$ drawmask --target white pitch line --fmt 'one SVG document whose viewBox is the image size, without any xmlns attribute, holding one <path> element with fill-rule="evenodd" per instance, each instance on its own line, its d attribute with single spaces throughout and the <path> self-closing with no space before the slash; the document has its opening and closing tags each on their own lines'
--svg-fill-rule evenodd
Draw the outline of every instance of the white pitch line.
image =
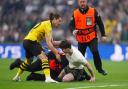
<svg viewBox="0 0 128 89">
<path fill-rule="evenodd" d="M 64 88 L 67 89 L 82 89 L 89 88 L 93 88 L 100 87 L 98 88 L 103 87 L 110 87 L 123 86 L 128 86 L 128 85 L 116 85 L 112 84 L 114 85 L 103 85 L 97 86 L 99 85 L 95 86 L 90 86 L 80 87 L 68 88 Z"/>
</svg>

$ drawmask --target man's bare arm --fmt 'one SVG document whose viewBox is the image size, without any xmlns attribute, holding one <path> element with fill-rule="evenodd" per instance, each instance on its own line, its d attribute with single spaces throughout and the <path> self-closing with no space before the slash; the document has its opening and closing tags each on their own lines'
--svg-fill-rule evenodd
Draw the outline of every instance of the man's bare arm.
<svg viewBox="0 0 128 89">
<path fill-rule="evenodd" d="M 91 75 L 91 77 L 90 81 L 93 82 L 95 81 L 95 75 L 93 69 L 89 63 L 88 61 L 85 65 L 85 68 L 86 66 Z"/>
</svg>

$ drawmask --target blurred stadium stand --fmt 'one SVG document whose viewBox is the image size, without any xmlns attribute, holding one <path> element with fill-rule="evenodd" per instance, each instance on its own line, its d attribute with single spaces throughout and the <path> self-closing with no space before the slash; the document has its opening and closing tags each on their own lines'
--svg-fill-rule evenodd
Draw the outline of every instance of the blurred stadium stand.
<svg viewBox="0 0 128 89">
<path fill-rule="evenodd" d="M 60 13 L 63 19 L 63 23 L 60 28 L 59 28 L 52 33 L 55 33 L 54 36 L 54 37 L 57 41 L 58 40 L 66 38 L 69 38 L 73 40 L 74 44 L 76 44 L 71 34 L 69 33 L 68 24 L 72 15 L 72 11 L 77 7 L 77 0 L 0 0 L 0 43 L 17 43 L 22 42 L 23 39 L 26 33 L 38 22 L 47 18 L 48 14 L 51 12 L 56 12 Z M 88 4 L 91 5 L 96 8 L 102 17 L 103 20 L 105 25 L 106 31 L 108 38 L 108 42 L 113 43 L 119 42 L 118 43 L 122 42 L 127 43 L 128 37 L 128 12 L 127 8 L 128 4 L 128 0 L 87 0 L 89 1 Z"/>
</svg>

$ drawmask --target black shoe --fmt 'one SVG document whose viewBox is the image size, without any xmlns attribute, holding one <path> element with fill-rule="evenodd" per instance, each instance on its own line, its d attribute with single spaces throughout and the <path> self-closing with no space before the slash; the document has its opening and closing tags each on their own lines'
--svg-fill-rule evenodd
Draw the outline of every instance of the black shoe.
<svg viewBox="0 0 128 89">
<path fill-rule="evenodd" d="M 26 80 L 28 81 L 32 80 L 37 81 L 45 81 L 45 75 L 44 74 L 40 74 L 34 73 L 32 72 L 31 74 L 27 76 Z"/>
<path fill-rule="evenodd" d="M 27 76 L 26 81 L 34 80 L 33 75 L 33 73 L 31 73 L 31 74 Z"/>
<path fill-rule="evenodd" d="M 102 70 L 98 70 L 98 72 L 105 76 L 106 74 L 107 76 L 107 72 L 105 70 L 101 69 Z"/>
<path fill-rule="evenodd" d="M 10 69 L 11 70 L 17 67 L 19 67 L 22 61 L 18 58 L 19 59 L 14 59 L 16 60 L 12 63 L 11 63 L 9 67 Z"/>
</svg>

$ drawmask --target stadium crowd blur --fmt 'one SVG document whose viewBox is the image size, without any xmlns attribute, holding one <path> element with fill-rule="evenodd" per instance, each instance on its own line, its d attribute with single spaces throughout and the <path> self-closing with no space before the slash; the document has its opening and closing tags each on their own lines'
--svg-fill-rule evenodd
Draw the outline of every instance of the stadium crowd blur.
<svg viewBox="0 0 128 89">
<path fill-rule="evenodd" d="M 17 43 L 22 42 L 23 39 L 25 35 L 36 23 L 47 18 L 48 18 L 48 14 L 51 12 L 55 12 L 60 13 L 61 17 L 62 15 L 63 21 L 61 26 L 59 29 L 58 27 L 56 31 L 53 30 L 54 37 L 57 41 L 58 40 L 66 38 L 64 37 L 72 39 L 74 42 L 75 44 L 75 41 L 73 37 L 69 31 L 68 26 L 70 19 L 72 15 L 72 11 L 77 7 L 77 0 L 0 0 L 0 43 Z M 128 0 L 88 0 L 89 2 L 87 3 L 93 7 L 95 7 L 100 14 L 104 22 L 106 34 L 108 38 L 108 40 L 107 40 L 109 43 L 122 42 L 126 43 L 128 39 L 128 12 L 127 8 L 128 4 Z"/>
</svg>

